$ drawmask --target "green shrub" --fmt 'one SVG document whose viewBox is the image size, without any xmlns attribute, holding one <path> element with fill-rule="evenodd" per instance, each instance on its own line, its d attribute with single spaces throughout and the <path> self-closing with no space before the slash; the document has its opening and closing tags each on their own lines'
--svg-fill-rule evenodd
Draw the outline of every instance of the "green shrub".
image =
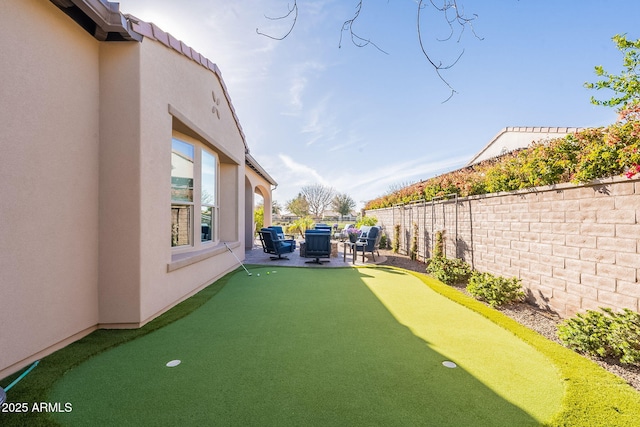
<svg viewBox="0 0 640 427">
<path fill-rule="evenodd" d="M 360 219 L 356 224 L 356 228 L 360 228 L 363 226 L 374 226 L 376 225 L 378 221 L 376 217 L 369 216 L 365 216 Z"/>
<path fill-rule="evenodd" d="M 619 358 L 620 362 L 627 364 L 640 364 L 640 313 L 625 309 L 623 312 L 615 313 L 610 334 L 611 338 L 611 344 L 615 357 Z"/>
<path fill-rule="evenodd" d="M 299 234 L 303 237 L 306 230 L 314 227 L 315 223 L 313 219 L 309 216 L 303 217 L 296 220 L 290 224 L 287 228 L 287 233 L 292 235 Z"/>
<path fill-rule="evenodd" d="M 413 232 L 410 251 L 409 255 L 411 260 L 416 260 L 418 255 L 418 241 L 419 227 L 417 223 L 413 223 Z"/>
<path fill-rule="evenodd" d="M 433 258 L 435 259 L 444 257 L 444 231 L 437 231 L 435 235 L 435 242 L 433 254 Z"/>
<path fill-rule="evenodd" d="M 602 358 L 609 357 L 615 358 L 626 364 L 640 364 L 640 314 L 627 309 L 617 313 L 607 308 L 601 308 L 601 311 L 588 310 L 585 314 L 577 314 L 574 318 L 568 319 L 558 326 L 558 337 L 568 347 L 580 353 Z"/>
<path fill-rule="evenodd" d="M 392 244 L 392 251 L 393 253 L 397 253 L 399 252 L 400 242 L 400 231 L 401 227 L 399 223 L 394 226 L 394 236 Z"/>
<path fill-rule="evenodd" d="M 260 205 L 255 208 L 254 213 L 254 219 L 256 235 L 257 237 L 257 232 L 261 230 L 264 226 L 264 205 Z"/>
<path fill-rule="evenodd" d="M 603 357 L 611 353 L 608 342 L 607 334 L 611 327 L 612 319 L 603 312 L 593 311 L 589 310 L 584 314 L 577 314 L 574 318 L 568 319 L 558 326 L 558 337 L 567 347 L 584 354 Z"/>
<path fill-rule="evenodd" d="M 489 273 L 473 272 L 470 277 L 468 285 L 466 289 L 472 295 L 478 299 L 487 302 L 491 307 L 495 307 L 514 302 L 523 301 L 525 296 L 520 280 L 516 278 L 505 278 L 500 276 L 496 276 Z"/>
<path fill-rule="evenodd" d="M 463 260 L 456 258 L 447 258 L 442 256 L 440 257 L 434 257 L 429 260 L 427 266 L 427 273 L 444 283 L 450 285 L 463 282 L 467 280 L 471 273 L 471 267 Z"/>
<path fill-rule="evenodd" d="M 387 235 L 383 233 L 380 239 L 379 248 L 382 249 L 386 249 L 388 244 L 388 240 Z"/>
</svg>

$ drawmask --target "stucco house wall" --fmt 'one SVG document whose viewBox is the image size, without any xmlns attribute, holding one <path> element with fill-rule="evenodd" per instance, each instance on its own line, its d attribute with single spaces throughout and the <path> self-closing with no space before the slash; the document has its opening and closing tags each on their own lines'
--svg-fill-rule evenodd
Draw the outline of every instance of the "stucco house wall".
<svg viewBox="0 0 640 427">
<path fill-rule="evenodd" d="M 124 328 L 141 326 L 239 266 L 224 242 L 243 260 L 247 219 L 254 206 L 246 204 L 256 190 L 269 194 L 275 182 L 249 154 L 247 144 L 219 70 L 211 62 L 155 26 L 118 13 L 116 5 L 100 0 L 71 0 L 75 8 L 95 7 L 138 30 L 129 41 L 100 41 L 105 33 L 90 34 L 52 2 L 39 0 L 0 3 L 0 50 L 3 54 L 0 70 L 4 82 L 0 86 L 2 165 L 0 169 L 0 240 L 6 243 L 0 251 L 0 378 L 99 328 Z M 200 212 L 194 210 L 193 242 L 188 246 L 172 247 L 172 138 L 181 139 L 203 151 L 216 155 L 218 234 L 212 241 L 200 241 Z"/>
<path fill-rule="evenodd" d="M 198 250 L 198 255 L 212 255 L 207 259 L 175 270 L 174 260 L 184 262 L 190 258 L 191 249 L 175 250 L 169 244 L 170 209 L 158 206 L 170 206 L 171 139 L 175 135 L 205 145 L 218 154 L 221 164 L 221 204 L 220 240 L 237 244 L 244 239 L 244 217 L 238 213 L 244 211 L 244 186 L 239 186 L 244 170 L 244 145 L 226 100 L 217 105 L 213 99 L 223 98 L 224 90 L 215 74 L 155 40 L 146 37 L 141 43 L 103 45 L 103 94 L 109 94 L 103 101 L 101 116 L 103 147 L 102 166 L 105 176 L 101 181 L 103 223 L 101 239 L 100 323 L 114 327 L 143 324 L 180 300 L 235 267 L 236 262 L 223 246 L 211 244 Z M 131 102 L 133 94 L 138 93 L 140 102 Z M 131 265 L 132 269 L 121 269 L 120 265 Z M 121 174 L 110 173 L 121 169 Z M 215 104 L 218 112 L 211 110 Z M 138 295 L 130 295 L 133 289 Z"/>
<path fill-rule="evenodd" d="M 0 239 L 3 243 L 0 256 L 0 378 L 4 369 L 50 346 L 61 345 L 94 328 L 98 321 L 98 187 L 99 151 L 99 43 L 49 2 L 34 0 L 0 2 L 0 50 L 2 57 L 0 64 L 0 142 L 1 146 L 0 189 Z"/>
</svg>

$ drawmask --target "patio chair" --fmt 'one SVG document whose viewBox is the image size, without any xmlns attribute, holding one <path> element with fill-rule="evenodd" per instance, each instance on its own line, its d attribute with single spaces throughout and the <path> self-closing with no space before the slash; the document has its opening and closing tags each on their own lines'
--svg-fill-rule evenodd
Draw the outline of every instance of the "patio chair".
<svg viewBox="0 0 640 427">
<path fill-rule="evenodd" d="M 326 231 L 330 233 L 332 228 L 330 225 L 321 223 L 322 224 L 316 224 L 315 226 L 315 230 L 319 230 Z"/>
<path fill-rule="evenodd" d="M 277 237 L 287 243 L 290 243 L 292 246 L 292 253 L 296 248 L 296 242 L 293 235 L 287 234 L 285 234 L 282 227 L 280 226 L 271 226 L 267 227 L 267 228 L 275 230 Z"/>
<path fill-rule="evenodd" d="M 324 262 L 329 262 L 329 260 L 320 261 L 320 258 L 330 258 L 331 254 L 331 233 L 323 230 L 307 230 L 305 233 L 305 258 L 316 258 L 312 260 L 305 263 L 313 263 L 320 264 Z"/>
<path fill-rule="evenodd" d="M 267 228 L 263 228 L 258 232 L 260 237 L 264 252 L 267 253 L 272 254 L 271 260 L 286 259 L 290 258 L 281 255 L 293 252 L 294 248 L 290 243 L 288 243 L 277 237 L 275 230 Z"/>
<path fill-rule="evenodd" d="M 203 241 L 207 241 L 211 240 L 211 228 L 209 224 L 203 223 L 201 225 L 201 240 Z"/>
<path fill-rule="evenodd" d="M 375 258 L 374 251 L 378 253 L 379 257 L 379 245 L 382 234 L 381 231 L 381 227 L 377 226 L 371 227 L 366 227 L 366 231 L 364 226 L 361 235 L 355 246 L 356 254 L 358 251 L 362 251 L 362 262 L 365 262 L 365 252 L 371 252 L 372 258 L 375 263 Z"/>
</svg>

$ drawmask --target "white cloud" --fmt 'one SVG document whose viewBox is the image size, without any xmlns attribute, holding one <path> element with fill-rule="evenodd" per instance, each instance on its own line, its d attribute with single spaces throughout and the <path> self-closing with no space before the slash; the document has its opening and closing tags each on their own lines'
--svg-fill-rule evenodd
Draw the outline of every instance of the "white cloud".
<svg viewBox="0 0 640 427">
<path fill-rule="evenodd" d="M 290 96 L 290 103 L 293 107 L 296 112 L 301 110 L 303 108 L 302 95 L 306 86 L 308 82 L 307 78 L 300 76 L 293 78 L 291 86 L 289 90 Z"/>
<path fill-rule="evenodd" d="M 304 185 L 318 183 L 327 186 L 330 184 L 317 170 L 310 166 L 297 162 L 287 155 L 279 154 L 278 156 L 283 165 L 287 170 L 286 174 L 287 183 L 295 186 L 299 188 Z"/>
<path fill-rule="evenodd" d="M 305 120 L 300 129 L 300 133 L 307 137 L 306 145 L 309 146 L 319 141 L 327 142 L 335 140 L 341 130 L 336 124 L 336 118 L 330 109 L 332 94 L 328 93 L 318 101 L 314 107 L 306 109 Z"/>
<path fill-rule="evenodd" d="M 326 69 L 325 65 L 316 61 L 304 61 L 306 62 L 299 63 L 291 67 L 292 69 L 291 83 L 289 89 L 289 103 L 293 108 L 292 112 L 283 113 L 286 115 L 296 116 L 303 109 L 304 104 L 302 99 L 311 80 L 317 80 L 319 77 L 319 73 Z"/>
<path fill-rule="evenodd" d="M 375 166 L 368 168 L 355 167 L 352 171 L 346 170 L 336 176 L 336 181 L 332 184 L 336 188 L 340 188 L 342 192 L 348 193 L 358 202 L 375 198 L 381 195 L 390 185 L 405 182 L 413 182 L 422 179 L 427 179 L 438 173 L 443 173 L 461 166 L 468 161 L 468 156 L 462 156 L 435 160 L 431 157 L 424 157 L 397 163 L 388 163 L 382 155 L 378 156 L 378 162 L 376 162 L 376 154 L 371 153 L 364 155 L 368 160 L 366 164 Z"/>
</svg>

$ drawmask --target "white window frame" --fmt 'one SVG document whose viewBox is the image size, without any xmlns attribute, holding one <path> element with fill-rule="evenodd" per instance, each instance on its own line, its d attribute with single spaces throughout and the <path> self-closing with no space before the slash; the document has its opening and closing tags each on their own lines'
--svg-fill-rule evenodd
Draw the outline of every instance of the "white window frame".
<svg viewBox="0 0 640 427">
<path fill-rule="evenodd" d="M 219 243 L 219 219 L 220 211 L 219 204 L 220 182 L 220 164 L 219 155 L 210 147 L 195 139 L 179 133 L 174 132 L 171 141 L 172 157 L 174 140 L 191 145 L 193 149 L 193 169 L 192 202 L 171 199 L 171 248 L 174 253 L 187 252 L 213 246 Z M 189 243 L 180 245 L 174 245 L 174 210 L 175 206 L 189 206 Z M 202 202 L 203 158 L 203 151 L 214 158 L 215 163 L 214 192 L 213 200 Z M 202 208 L 211 208 L 213 217 L 210 232 L 210 240 L 204 240 L 202 224 Z"/>
<path fill-rule="evenodd" d="M 219 205 L 218 201 L 219 189 L 219 183 L 220 179 L 219 175 L 220 165 L 219 159 L 215 152 L 212 151 L 203 147 L 200 151 L 200 156 L 201 160 L 200 165 L 200 183 L 201 187 L 200 196 L 200 211 L 202 216 L 203 209 L 210 208 L 212 213 L 212 221 L 209 239 L 205 240 L 201 229 L 201 244 L 208 245 L 219 241 Z M 205 165 L 204 158 L 204 154 L 211 156 L 214 162 L 213 166 L 215 170 L 213 178 L 214 182 L 213 196 L 209 200 L 204 200 L 205 192 L 204 186 L 202 182 L 205 176 L 204 169 Z M 203 225 L 201 220 L 201 227 Z"/>
</svg>

